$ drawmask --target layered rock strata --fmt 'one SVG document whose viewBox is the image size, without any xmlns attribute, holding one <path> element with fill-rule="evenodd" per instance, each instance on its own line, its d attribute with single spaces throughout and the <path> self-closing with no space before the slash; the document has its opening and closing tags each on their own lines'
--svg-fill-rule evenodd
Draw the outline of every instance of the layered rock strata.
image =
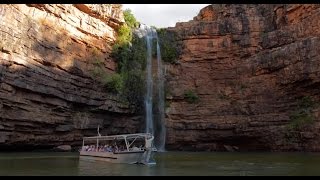
<svg viewBox="0 0 320 180">
<path fill-rule="evenodd" d="M 71 4 L 63 5 L 57 4 L 53 5 L 47 4 L 14 4 L 14 5 L 0 5 L 0 35 L 1 39 L 0 46 L 0 146 L 2 150 L 9 148 L 21 148 L 25 149 L 39 147 L 51 147 L 62 144 L 77 145 L 81 144 L 82 136 L 95 135 L 98 124 L 102 134 L 132 133 L 140 130 L 141 117 L 137 115 L 116 97 L 107 91 L 100 82 L 95 79 L 95 71 L 102 68 L 106 74 L 111 74 L 115 72 L 116 64 L 110 56 L 111 49 L 116 37 L 116 29 L 125 23 L 120 5 L 101 5 Z"/>
<path fill-rule="evenodd" d="M 167 149 L 221 151 L 232 150 L 303 151 L 320 151 L 320 130 L 319 107 L 315 104 L 319 103 L 320 67 L 320 6 L 311 4 L 305 5 L 296 4 L 284 5 L 279 4 L 275 5 L 268 4 L 262 5 L 230 5 L 212 5 L 205 7 L 191 22 L 177 23 L 175 27 L 166 29 L 170 32 L 177 34 L 177 39 L 181 52 L 177 64 L 166 65 L 167 93 L 166 101 L 170 104 L 166 111 L 167 143 Z M 192 92 L 194 97 L 198 97 L 198 100 L 190 103 L 187 92 Z"/>
</svg>

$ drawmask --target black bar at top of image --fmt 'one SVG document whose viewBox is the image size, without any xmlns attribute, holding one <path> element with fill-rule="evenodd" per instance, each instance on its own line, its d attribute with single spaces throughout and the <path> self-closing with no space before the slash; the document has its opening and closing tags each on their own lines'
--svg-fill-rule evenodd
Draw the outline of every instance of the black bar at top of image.
<svg viewBox="0 0 320 180">
<path fill-rule="evenodd" d="M 1 3 L 6 4 L 23 4 L 21 3 L 30 4 L 286 4 L 297 3 L 301 4 L 306 3 L 315 3 L 317 4 L 320 3 L 315 0 L 303 0 L 305 1 L 299 0 L 301 1 L 295 0 L 242 0 L 238 1 L 234 0 L 107 0 L 109 1 L 103 0 L 1 0 Z"/>
</svg>

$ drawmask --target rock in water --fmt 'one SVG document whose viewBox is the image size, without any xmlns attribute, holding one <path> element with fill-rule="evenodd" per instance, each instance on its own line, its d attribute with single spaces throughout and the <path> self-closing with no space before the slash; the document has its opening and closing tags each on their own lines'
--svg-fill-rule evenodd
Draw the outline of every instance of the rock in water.
<svg viewBox="0 0 320 180">
<path fill-rule="evenodd" d="M 61 145 L 54 148 L 55 151 L 70 152 L 72 149 L 73 148 L 69 145 Z"/>
</svg>

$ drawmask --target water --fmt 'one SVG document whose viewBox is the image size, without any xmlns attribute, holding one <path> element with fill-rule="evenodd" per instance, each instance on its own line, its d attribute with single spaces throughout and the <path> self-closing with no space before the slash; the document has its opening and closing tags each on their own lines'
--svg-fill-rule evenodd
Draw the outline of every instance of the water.
<svg viewBox="0 0 320 180">
<path fill-rule="evenodd" d="M 158 37 L 157 40 L 157 54 L 158 72 L 158 115 L 158 122 L 161 124 L 159 124 L 158 141 L 158 150 L 161 151 L 165 151 L 165 140 L 166 136 L 165 125 L 164 118 L 165 120 L 164 113 L 164 78 L 162 62 L 161 57 L 160 47 L 158 41 Z"/>
<path fill-rule="evenodd" d="M 214 176 L 263 176 L 267 175 L 272 176 L 276 175 L 281 176 L 320 175 L 320 153 L 229 153 L 201 152 L 197 153 L 193 152 L 164 152 L 162 153 L 157 153 L 155 157 L 158 165 L 151 166 L 107 163 L 109 162 L 79 160 L 78 153 L 0 153 L 0 175 L 15 175 L 19 176 L 30 175 L 42 175 L 46 176 L 63 175 L 81 175 L 97 175 L 110 176 L 114 175 L 133 176 L 173 175 L 190 176 L 196 175 L 201 176 L 209 175 Z"/>
<path fill-rule="evenodd" d="M 152 68 L 152 31 L 149 29 L 146 30 L 150 32 L 148 32 L 146 37 L 147 45 L 147 79 L 147 91 L 145 99 L 146 118 L 146 133 L 150 133 L 154 135 L 153 114 L 153 106 L 152 102 L 153 94 L 153 87 Z"/>
<path fill-rule="evenodd" d="M 165 151 L 165 134 L 166 136 L 164 117 L 164 84 L 163 69 L 161 57 L 160 47 L 158 42 L 158 38 L 156 30 L 147 26 L 143 25 L 140 29 L 136 31 L 137 35 L 142 38 L 142 37 L 146 37 L 147 47 L 147 79 L 146 77 L 147 90 L 145 98 L 146 122 L 146 132 L 155 135 L 155 142 L 156 146 L 159 151 Z M 152 57 L 152 47 L 154 38 L 156 40 L 157 66 L 157 93 L 158 95 L 156 100 L 158 108 L 157 109 L 157 114 L 158 115 L 155 119 L 153 113 L 153 98 L 154 94 L 153 89 L 153 84 L 152 63 L 153 58 Z"/>
</svg>

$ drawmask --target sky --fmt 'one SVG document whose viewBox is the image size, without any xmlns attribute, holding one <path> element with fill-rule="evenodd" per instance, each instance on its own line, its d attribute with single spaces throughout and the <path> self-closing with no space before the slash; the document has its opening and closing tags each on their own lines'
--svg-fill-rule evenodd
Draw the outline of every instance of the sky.
<svg viewBox="0 0 320 180">
<path fill-rule="evenodd" d="M 177 21 L 178 22 L 186 22 L 193 19 L 198 14 L 201 9 L 208 5 L 209 4 L 123 4 L 123 10 L 128 9 L 130 9 L 138 21 L 144 24 L 151 26 L 155 26 L 159 28 L 168 27 L 174 27 Z"/>
</svg>

